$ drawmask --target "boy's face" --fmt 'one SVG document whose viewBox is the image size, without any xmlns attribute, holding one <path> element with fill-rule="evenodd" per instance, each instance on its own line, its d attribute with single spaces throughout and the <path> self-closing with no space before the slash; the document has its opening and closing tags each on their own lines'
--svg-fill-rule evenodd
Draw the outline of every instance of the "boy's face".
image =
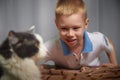
<svg viewBox="0 0 120 80">
<path fill-rule="evenodd" d="M 84 32 L 88 25 L 88 19 L 85 20 L 85 22 L 81 14 L 79 13 L 75 13 L 77 14 L 73 14 L 68 16 L 60 16 L 58 20 L 56 20 L 56 24 L 59 31 L 61 37 L 64 42 L 72 49 L 76 47 L 81 45 L 82 42 L 83 44 L 83 38 Z"/>
</svg>

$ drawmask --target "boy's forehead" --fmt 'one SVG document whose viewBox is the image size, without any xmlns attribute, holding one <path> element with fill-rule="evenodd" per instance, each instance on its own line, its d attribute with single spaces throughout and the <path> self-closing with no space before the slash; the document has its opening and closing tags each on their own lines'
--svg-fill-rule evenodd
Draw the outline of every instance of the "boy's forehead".
<svg viewBox="0 0 120 80">
<path fill-rule="evenodd" d="M 78 26 L 82 26 L 83 22 L 78 20 L 77 21 L 75 20 L 68 20 L 62 21 L 62 20 L 57 23 L 58 27 L 63 27 L 67 26 L 71 27 L 75 26 L 73 27 Z"/>
<path fill-rule="evenodd" d="M 73 13 L 75 14 L 67 15 L 63 15 L 59 16 L 59 18 L 57 18 L 57 21 L 60 22 L 72 21 L 70 22 L 74 21 L 76 22 L 79 21 L 79 22 L 83 21 L 83 17 L 84 19 L 83 14 L 77 13 Z"/>
</svg>

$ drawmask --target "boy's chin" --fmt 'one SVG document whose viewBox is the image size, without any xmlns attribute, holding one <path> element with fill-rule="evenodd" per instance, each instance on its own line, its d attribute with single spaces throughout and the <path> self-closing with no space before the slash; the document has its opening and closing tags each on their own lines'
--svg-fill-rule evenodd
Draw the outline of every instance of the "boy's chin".
<svg viewBox="0 0 120 80">
<path fill-rule="evenodd" d="M 77 45 L 75 44 L 70 44 L 68 45 L 70 49 L 73 49 L 77 47 Z"/>
</svg>

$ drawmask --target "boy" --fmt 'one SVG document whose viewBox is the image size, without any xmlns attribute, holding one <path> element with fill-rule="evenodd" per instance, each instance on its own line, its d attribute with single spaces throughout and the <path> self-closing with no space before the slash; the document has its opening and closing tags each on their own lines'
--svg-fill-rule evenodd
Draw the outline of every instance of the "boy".
<svg viewBox="0 0 120 80">
<path fill-rule="evenodd" d="M 83 1 L 84 0 L 59 0 L 57 4 L 55 14 L 56 12 L 56 16 L 55 22 L 60 35 L 60 38 L 55 39 L 47 42 L 45 44 L 48 50 L 48 55 L 47 60 L 53 60 L 57 66 L 61 66 L 66 68 L 75 69 L 80 68 L 81 65 L 90 66 L 99 66 L 101 65 L 106 66 L 110 66 L 117 65 L 117 63 L 115 51 L 111 40 L 109 40 L 106 36 L 99 32 L 90 33 L 86 31 L 87 27 L 88 27 L 89 19 L 87 18 L 87 14 L 86 7 Z M 102 51 L 105 51 L 108 56 L 110 63 L 102 64 L 100 63 L 99 56 Z"/>
</svg>

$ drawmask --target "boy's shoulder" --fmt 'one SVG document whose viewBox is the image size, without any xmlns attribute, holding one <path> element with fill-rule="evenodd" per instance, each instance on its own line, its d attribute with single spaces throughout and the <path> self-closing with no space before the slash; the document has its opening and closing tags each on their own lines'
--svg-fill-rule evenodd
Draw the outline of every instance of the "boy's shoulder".
<svg viewBox="0 0 120 80">
<path fill-rule="evenodd" d="M 104 34 L 100 32 L 87 32 L 89 36 L 104 36 Z"/>
<path fill-rule="evenodd" d="M 99 32 L 91 32 L 93 33 L 87 32 L 88 35 L 90 39 L 93 39 L 98 40 L 99 38 L 99 40 L 104 38 L 105 36 L 103 33 Z"/>
<path fill-rule="evenodd" d="M 88 35 L 93 44 L 97 45 L 101 45 L 100 46 L 110 50 L 112 49 L 111 45 L 109 41 L 109 38 L 107 36 L 100 32 L 95 32 L 89 33 L 88 31 Z"/>
<path fill-rule="evenodd" d="M 102 33 L 100 32 L 91 32 L 93 33 L 87 32 L 88 36 L 92 42 L 92 43 L 97 44 L 104 45 L 105 44 L 105 40 L 108 38 Z"/>
</svg>

